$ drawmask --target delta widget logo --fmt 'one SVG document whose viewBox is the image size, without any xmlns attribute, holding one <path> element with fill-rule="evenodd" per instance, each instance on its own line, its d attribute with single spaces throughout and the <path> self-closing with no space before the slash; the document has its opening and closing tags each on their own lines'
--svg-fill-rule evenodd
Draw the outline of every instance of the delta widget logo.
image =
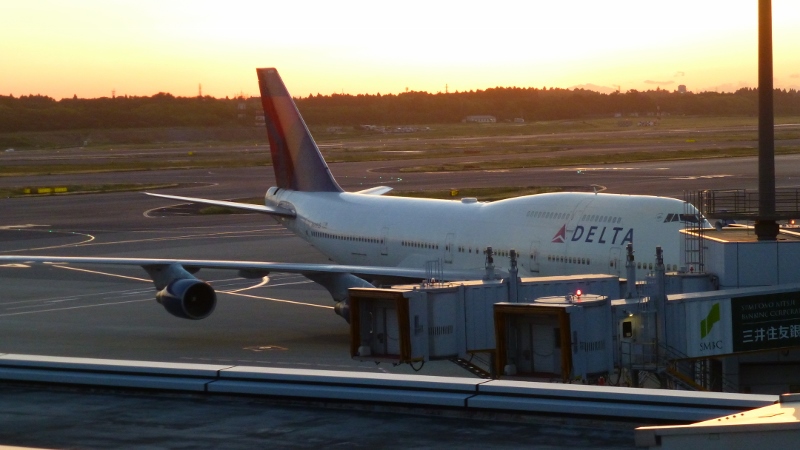
<svg viewBox="0 0 800 450">
<path fill-rule="evenodd" d="M 551 242 L 556 243 L 564 243 L 566 239 L 566 224 L 564 224 L 558 232 L 553 238 Z"/>
</svg>

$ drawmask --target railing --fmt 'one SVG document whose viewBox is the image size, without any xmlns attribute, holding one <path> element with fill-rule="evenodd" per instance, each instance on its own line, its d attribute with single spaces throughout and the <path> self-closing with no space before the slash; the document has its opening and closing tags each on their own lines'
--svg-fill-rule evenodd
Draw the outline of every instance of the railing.
<svg viewBox="0 0 800 450">
<path fill-rule="evenodd" d="M 730 392 L 738 392 L 738 388 L 736 384 L 725 378 L 722 373 L 721 368 L 717 371 L 712 369 L 713 360 L 709 358 L 701 359 L 691 359 L 686 355 L 673 347 L 665 345 L 658 347 L 662 354 L 662 359 L 668 361 L 666 372 L 677 377 L 685 384 L 699 390 Z"/>
<path fill-rule="evenodd" d="M 704 246 L 705 230 L 703 218 L 706 214 L 703 207 L 696 205 L 706 205 L 707 201 L 706 194 L 714 191 L 702 191 L 695 193 L 685 193 L 684 213 L 682 217 L 684 224 L 685 233 L 683 233 L 684 245 L 684 262 L 687 270 L 693 273 L 701 273 L 705 271 L 704 256 Z M 698 216 L 694 209 L 693 205 L 702 213 Z"/>
<path fill-rule="evenodd" d="M 673 347 L 654 342 L 644 343 L 633 343 L 621 341 L 620 345 L 621 367 L 650 371 L 667 376 L 684 388 L 701 391 L 739 392 L 737 386 L 723 376 L 721 370 L 717 371 L 711 369 L 712 359 L 691 359 L 686 355 Z"/>
<path fill-rule="evenodd" d="M 428 286 L 431 286 L 442 283 L 444 278 L 443 273 L 442 260 L 430 260 L 425 263 L 425 267 L 426 277 L 424 284 Z"/>
<path fill-rule="evenodd" d="M 695 195 L 697 199 L 694 203 L 704 216 L 723 219 L 753 220 L 759 217 L 759 191 L 748 191 L 744 189 L 734 189 L 732 190 L 710 190 L 698 191 Z M 781 188 L 775 190 L 775 220 L 800 218 L 800 188 Z"/>
<path fill-rule="evenodd" d="M 668 366 L 665 372 L 674 382 L 681 386 L 688 388 L 689 390 L 704 391 L 709 391 L 705 387 L 699 384 L 691 377 L 686 375 L 682 372 L 674 367 Z"/>
<path fill-rule="evenodd" d="M 651 370 L 655 370 L 659 362 L 656 342 L 644 343 L 635 343 L 624 341 L 620 341 L 620 354 L 622 358 L 621 364 L 629 368 L 636 367 L 643 368 L 649 366 Z"/>
</svg>

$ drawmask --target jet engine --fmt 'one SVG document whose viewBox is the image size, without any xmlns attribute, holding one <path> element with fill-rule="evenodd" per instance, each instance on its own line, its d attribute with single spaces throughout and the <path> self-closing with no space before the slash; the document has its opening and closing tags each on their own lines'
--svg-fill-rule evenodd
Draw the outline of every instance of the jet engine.
<svg viewBox="0 0 800 450">
<path fill-rule="evenodd" d="M 214 289 L 207 283 L 194 278 L 175 279 L 163 289 L 156 294 L 156 300 L 163 305 L 166 310 L 171 314 L 177 317 L 194 320 L 198 320 L 206 318 L 214 311 L 216 304 L 216 295 Z"/>
<path fill-rule="evenodd" d="M 319 284 L 327 289 L 336 303 L 334 310 L 336 314 L 341 316 L 349 323 L 350 317 L 348 289 L 353 288 L 372 288 L 376 286 L 363 279 L 349 273 L 327 273 L 321 272 L 319 273 L 312 273 L 304 274 L 305 277 Z"/>
</svg>

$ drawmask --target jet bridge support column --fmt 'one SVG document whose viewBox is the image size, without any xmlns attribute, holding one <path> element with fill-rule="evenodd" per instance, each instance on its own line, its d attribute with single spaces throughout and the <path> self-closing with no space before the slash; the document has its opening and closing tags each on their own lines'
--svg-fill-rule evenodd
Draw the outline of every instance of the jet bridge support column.
<svg viewBox="0 0 800 450">
<path fill-rule="evenodd" d="M 626 294 L 625 298 L 634 298 L 638 297 L 638 294 L 636 286 L 636 276 L 633 246 L 630 242 L 626 246 L 626 276 L 627 280 L 626 287 Z"/>
<path fill-rule="evenodd" d="M 486 254 L 485 263 L 485 271 L 484 280 L 492 280 L 497 278 L 495 271 L 494 259 L 494 255 L 492 247 L 487 247 L 484 253 Z"/>
<path fill-rule="evenodd" d="M 510 249 L 510 266 L 508 282 L 509 289 L 508 290 L 508 301 L 512 303 L 518 303 L 518 289 L 520 280 L 518 276 L 518 270 L 517 261 L 518 255 L 515 249 Z"/>
<path fill-rule="evenodd" d="M 654 302 L 657 320 L 657 342 L 661 345 L 666 345 L 666 311 L 667 297 L 666 292 L 665 267 L 663 261 L 663 250 L 660 246 L 656 246 L 655 284 L 654 291 L 650 300 Z"/>
</svg>

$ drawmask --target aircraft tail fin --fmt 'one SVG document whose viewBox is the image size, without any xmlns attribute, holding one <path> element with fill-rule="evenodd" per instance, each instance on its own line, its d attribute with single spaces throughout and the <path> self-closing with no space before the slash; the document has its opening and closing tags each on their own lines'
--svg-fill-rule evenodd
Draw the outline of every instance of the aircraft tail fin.
<svg viewBox="0 0 800 450">
<path fill-rule="evenodd" d="M 272 68 L 258 68 L 257 71 L 262 103 L 271 151 L 272 161 L 278 187 L 297 191 L 316 192 L 339 192 L 343 191 L 333 177 L 297 108 L 276 69 Z"/>
</svg>

